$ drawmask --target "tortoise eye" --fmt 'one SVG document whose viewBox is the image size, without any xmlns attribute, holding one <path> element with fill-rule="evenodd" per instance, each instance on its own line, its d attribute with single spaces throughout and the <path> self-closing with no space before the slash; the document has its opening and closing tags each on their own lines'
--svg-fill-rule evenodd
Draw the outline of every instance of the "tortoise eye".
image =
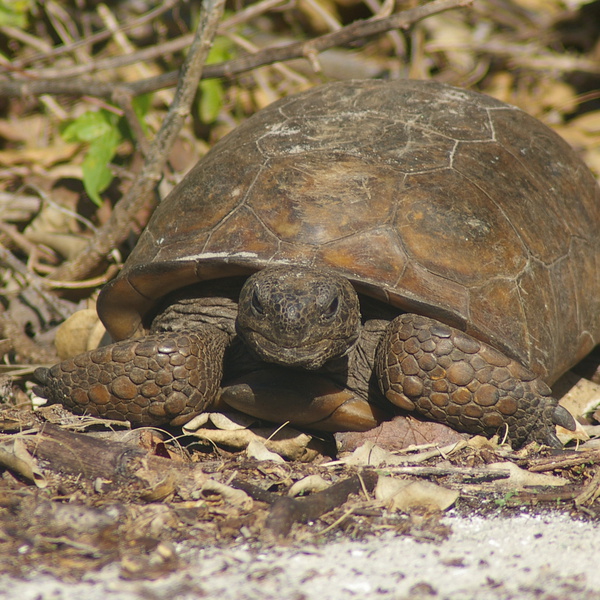
<svg viewBox="0 0 600 600">
<path fill-rule="evenodd" d="M 328 319 L 333 318 L 337 314 L 339 306 L 339 300 L 337 295 L 323 311 L 323 316 Z"/>
<path fill-rule="evenodd" d="M 264 315 L 264 308 L 259 298 L 256 290 L 254 290 L 252 295 L 251 302 L 251 306 L 256 315 Z"/>
</svg>

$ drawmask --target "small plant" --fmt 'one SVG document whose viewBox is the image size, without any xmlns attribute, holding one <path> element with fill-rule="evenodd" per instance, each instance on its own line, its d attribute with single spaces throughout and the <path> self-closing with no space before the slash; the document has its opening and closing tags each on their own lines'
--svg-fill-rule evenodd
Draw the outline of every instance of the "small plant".
<svg viewBox="0 0 600 600">
<path fill-rule="evenodd" d="M 123 140 L 130 136 L 125 119 L 114 112 L 104 109 L 96 111 L 87 111 L 71 122 L 63 129 L 62 134 L 63 139 L 68 142 L 78 142 L 88 144 L 88 149 L 82 165 L 84 187 L 91 200 L 99 207 L 102 203 L 101 193 L 108 188 L 113 178 L 113 174 L 110 168 L 110 164 L 117 152 L 119 146 Z M 133 107 L 143 129 L 145 125 L 143 119 L 149 108 L 149 96 L 141 96 L 133 100 Z"/>
</svg>

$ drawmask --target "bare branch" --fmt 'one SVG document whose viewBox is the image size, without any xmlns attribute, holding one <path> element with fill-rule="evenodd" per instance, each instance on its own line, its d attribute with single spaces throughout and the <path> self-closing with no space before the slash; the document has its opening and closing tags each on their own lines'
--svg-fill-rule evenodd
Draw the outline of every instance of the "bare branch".
<svg viewBox="0 0 600 600">
<path fill-rule="evenodd" d="M 30 69 L 21 73 L 32 80 L 52 80 L 58 78 L 80 77 L 101 71 L 112 70 L 129 65 L 151 61 L 167 54 L 179 52 L 189 47 L 193 39 L 194 35 L 190 33 L 175 38 L 158 45 L 154 45 L 135 52 L 126 53 L 121 55 L 66 67 L 38 69 Z M 278 6 L 285 4 L 289 0 L 263 0 L 233 15 L 222 22 L 218 29 L 218 35 L 224 34 L 230 29 Z M 63 45 L 40 57 L 47 60 L 50 55 L 61 55 L 68 51 L 74 50 L 85 44 L 89 45 L 93 41 L 106 38 L 111 34 L 121 34 L 132 26 L 128 24 L 116 28 L 112 30 L 106 29 L 93 36 L 73 43 Z M 16 73 L 22 70 L 22 63 L 17 61 L 3 65 Z M 160 11 L 152 11 L 154 17 L 171 7 L 167 5 L 160 7 Z M 150 13 L 144 17 L 144 21 L 148 20 Z M 0 28 L 1 31 L 13 28 Z M 28 34 L 21 32 L 22 37 Z M 38 40 L 31 35 L 32 40 Z"/>
<path fill-rule="evenodd" d="M 71 43 L 62 45 L 55 48 L 49 48 L 45 47 L 40 49 L 40 53 L 23 59 L 17 60 L 11 63 L 14 69 L 24 69 L 28 64 L 32 64 L 40 60 L 45 60 L 71 52 L 83 47 L 92 45 L 110 38 L 115 32 L 105 29 L 94 34 L 88 35 L 84 38 Z M 164 0 L 159 6 L 142 15 L 138 18 L 123 24 L 119 27 L 119 32 L 124 32 L 139 26 L 156 18 L 171 9 L 180 1 L 178 0 Z M 0 31 L 6 32 L 6 28 L 0 28 Z"/>
<path fill-rule="evenodd" d="M 225 62 L 206 66 L 202 74 L 203 79 L 233 76 L 264 65 L 310 56 L 336 46 L 343 46 L 361 39 L 397 29 L 406 29 L 418 22 L 435 14 L 470 5 L 473 0 L 434 0 L 428 4 L 385 17 L 378 17 L 353 23 L 336 31 L 311 40 L 280 46 L 266 48 L 258 52 Z M 107 83 L 87 78 L 75 79 L 20 80 L 0 81 L 0 96 L 35 96 L 46 93 L 55 94 L 88 95 L 99 97 L 111 98 L 117 86 L 123 88 L 133 96 L 148 93 L 175 85 L 180 75 L 176 71 L 131 83 Z"/>
<path fill-rule="evenodd" d="M 117 205 L 107 223 L 98 229 L 85 250 L 76 259 L 64 263 L 53 275 L 53 280 L 76 280 L 93 271 L 109 252 L 123 242 L 129 233 L 133 215 L 139 211 L 142 207 L 155 202 L 153 198 L 155 186 L 160 178 L 168 156 L 193 101 L 207 56 L 213 41 L 219 21 L 222 17 L 225 0 L 204 0 L 201 20 L 183 68 L 173 103 L 162 126 L 148 152 L 142 171 L 127 193 Z"/>
</svg>

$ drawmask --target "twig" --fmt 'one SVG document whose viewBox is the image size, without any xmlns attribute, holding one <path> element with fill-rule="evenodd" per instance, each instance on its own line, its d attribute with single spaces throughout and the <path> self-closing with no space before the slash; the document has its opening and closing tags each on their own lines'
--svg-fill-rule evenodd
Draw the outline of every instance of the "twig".
<svg viewBox="0 0 600 600">
<path fill-rule="evenodd" d="M 564 53 L 551 52 L 533 43 L 521 44 L 508 43 L 501 40 L 492 40 L 484 42 L 450 44 L 434 42 L 426 44 L 428 52 L 455 51 L 460 51 L 504 57 L 514 66 L 527 68 L 538 71 L 543 70 L 562 73 L 577 72 L 596 74 L 600 74 L 600 66 L 597 61 L 581 57 L 568 52 Z"/>
<path fill-rule="evenodd" d="M 64 308 L 61 304 L 61 301 L 47 293 L 47 287 L 45 284 L 45 280 L 34 273 L 30 270 L 7 249 L 0 245 L 0 264 L 18 274 L 27 282 L 26 287 L 31 289 L 43 299 L 55 312 L 59 316 L 63 318 L 67 317 L 69 313 Z"/>
<path fill-rule="evenodd" d="M 169 41 L 134 52 L 97 60 L 92 62 L 60 68 L 49 68 L 37 70 L 28 70 L 23 73 L 29 77 L 52 80 L 64 77 L 77 77 L 102 71 L 109 71 L 133 64 L 148 62 L 158 57 L 177 52 L 187 48 L 193 40 L 193 34 L 186 34 Z"/>
<path fill-rule="evenodd" d="M 278 70 L 284 78 L 287 78 L 300 84 L 305 84 L 308 80 L 295 72 L 287 66 L 279 63 L 273 64 L 273 69 Z M 249 53 L 254 54 L 261 50 L 251 42 L 245 38 L 235 34 L 228 34 L 227 37 L 244 50 Z M 255 71 L 259 73 L 259 70 Z"/>
<path fill-rule="evenodd" d="M 295 5 L 295 0 L 264 0 L 250 5 L 232 15 L 224 20 L 218 30 L 219 35 L 222 32 L 244 23 L 273 9 L 277 8 L 282 11 Z"/>
<path fill-rule="evenodd" d="M 272 505 L 265 525 L 267 530 L 277 538 L 285 537 L 290 531 L 294 523 L 304 523 L 316 519 L 346 502 L 350 494 L 365 491 L 371 493 L 374 489 L 378 479 L 378 474 L 371 470 L 365 470 L 359 475 L 355 475 L 339 482 L 322 491 L 306 497 L 298 498 L 283 497 L 263 489 L 250 483 L 235 479 L 230 483 L 231 487 L 243 490 L 254 499 Z"/>
<path fill-rule="evenodd" d="M 174 460 L 153 454 L 134 441 L 125 442 L 96 437 L 85 433 L 74 433 L 50 423 L 44 423 L 37 434 L 33 436 L 21 436 L 27 449 L 40 463 L 43 468 L 57 473 L 78 475 L 88 480 L 93 481 L 99 478 L 108 480 L 122 487 L 132 483 L 141 498 L 146 498 L 164 482 L 168 480 L 173 489 L 199 488 L 208 478 L 199 464 Z M 145 486 L 140 489 L 141 482 Z"/>
<path fill-rule="evenodd" d="M 115 276 L 119 269 L 119 266 L 115 265 L 109 265 L 105 272 L 101 275 L 87 279 L 83 279 L 75 281 L 65 281 L 52 279 L 48 277 L 44 278 L 43 280 L 46 287 L 57 289 L 70 289 L 74 290 L 79 289 L 83 289 L 96 288 L 103 285 L 109 281 Z"/>
<path fill-rule="evenodd" d="M 556 506 L 557 502 L 567 502 L 576 499 L 581 492 L 581 487 L 574 489 L 569 485 L 547 492 L 540 492 L 536 491 L 532 492 L 526 490 L 518 492 L 506 501 L 506 506 L 517 506 L 522 507 L 528 503 L 533 504 L 551 503 Z M 583 511 L 585 509 L 580 504 L 578 508 Z"/>
<path fill-rule="evenodd" d="M 526 468 L 531 472 L 541 472 L 570 467 L 583 464 L 588 464 L 588 465 L 600 463 L 600 450 L 592 450 L 588 451 L 570 452 L 563 455 L 546 457 L 527 462 Z"/>
<path fill-rule="evenodd" d="M 434 0 L 426 5 L 388 16 L 357 21 L 337 31 L 311 40 L 280 46 L 266 48 L 256 53 L 221 63 L 206 66 L 202 75 L 203 79 L 226 77 L 231 77 L 264 65 L 310 56 L 336 46 L 343 46 L 363 38 L 380 34 L 396 29 L 406 29 L 418 22 L 435 14 L 470 5 L 473 0 Z M 13 80 L 0 82 L 0 96 L 35 96 L 46 93 L 59 94 L 82 95 L 86 94 L 98 97 L 111 98 L 117 84 L 104 82 L 86 78 L 76 79 L 61 78 L 44 80 Z M 173 86 L 178 81 L 179 72 L 171 72 L 156 77 L 118 85 L 126 89 L 134 96 Z"/>
<path fill-rule="evenodd" d="M 405 467 L 387 466 L 383 469 L 387 472 L 418 477 L 434 477 L 446 476 L 459 477 L 463 480 L 467 480 L 467 482 L 480 481 L 493 481 L 510 477 L 510 472 L 507 470 L 491 470 L 482 468 L 460 467 L 433 467 L 409 466 Z"/>
<path fill-rule="evenodd" d="M 181 77 L 171 106 L 163 124 L 148 152 L 142 171 L 127 193 L 116 206 L 109 220 L 98 230 L 84 251 L 76 259 L 64 263 L 53 275 L 52 280 L 69 281 L 76 280 L 90 273 L 112 249 L 120 245 L 126 238 L 131 228 L 132 216 L 147 204 L 154 205 L 153 192 L 181 127 L 190 110 L 191 104 L 195 95 L 205 62 L 224 8 L 224 0 L 204 0 L 201 20 L 181 73 Z"/>
<path fill-rule="evenodd" d="M 32 242 L 15 226 L 0 220 L 0 233 L 4 235 L 0 237 L 0 247 L 8 245 L 3 243 L 2 237 L 8 238 L 12 243 L 15 246 L 25 254 L 31 258 L 38 250 L 38 246 Z M 40 252 L 47 260 L 51 260 L 56 257 L 49 252 L 43 252 L 40 248 Z"/>
<path fill-rule="evenodd" d="M 105 40 L 112 36 L 115 32 L 105 29 L 77 41 L 54 48 L 41 47 L 41 54 L 30 56 L 12 62 L 11 66 L 16 69 L 21 69 L 40 60 L 45 60 L 71 52 L 85 46 L 89 46 Z M 138 27 L 143 24 L 152 20 L 169 10 L 181 0 L 163 0 L 160 5 L 137 18 L 121 25 L 118 31 L 123 32 Z M 35 46 L 34 42 L 38 41 L 36 37 L 34 40 L 26 40 L 29 44 Z M 7 33 L 9 28 L 5 27 L 0 29 L 0 31 Z"/>
<path fill-rule="evenodd" d="M 18 360 L 26 360 L 31 363 L 36 364 L 52 364 L 57 362 L 58 357 L 54 350 L 49 348 L 45 348 L 33 339 L 28 337 L 16 320 L 6 313 L 4 307 L 0 306 L 0 337 L 4 337 L 10 340 L 11 348 L 15 351 Z"/>
<path fill-rule="evenodd" d="M 600 468 L 596 468 L 596 471 L 592 479 L 585 487 L 581 493 L 576 496 L 575 501 L 575 506 L 580 506 L 584 504 L 590 504 L 594 502 L 600 495 Z"/>
<path fill-rule="evenodd" d="M 101 558 L 103 555 L 101 551 L 91 545 L 75 541 L 70 539 L 66 536 L 56 537 L 40 535 L 37 540 L 37 543 L 42 542 L 47 544 L 67 546 L 77 551 L 81 554 L 94 558 Z"/>
<path fill-rule="evenodd" d="M 234 488 L 245 492 L 256 501 L 272 505 L 282 497 L 274 492 L 270 492 L 258 486 L 242 480 L 234 478 L 227 484 Z"/>
<path fill-rule="evenodd" d="M 339 482 L 320 492 L 315 493 L 307 497 L 294 499 L 287 497 L 281 497 L 273 504 L 266 521 L 266 528 L 276 537 L 283 537 L 288 535 L 294 523 L 305 523 L 316 519 L 344 503 L 352 493 L 358 493 L 362 490 L 361 477 L 368 492 L 374 489 L 379 476 L 373 471 L 365 471 L 360 477 L 356 475 Z"/>
<path fill-rule="evenodd" d="M 344 512 L 341 516 L 323 530 L 316 532 L 312 535 L 317 535 L 321 536 L 330 531 L 334 529 L 342 523 L 349 517 L 353 514 L 355 510 L 354 507 L 350 507 L 349 509 Z"/>
<path fill-rule="evenodd" d="M 40 52 L 44 54 L 51 52 L 53 47 L 47 42 L 42 40 L 37 37 L 30 34 L 17 27 L 8 26 L 0 27 L 0 31 L 5 35 L 7 39 L 13 39 L 21 41 L 23 44 L 28 45 Z M 16 70 L 20 67 L 13 63 L 10 63 L 11 68 Z"/>
<path fill-rule="evenodd" d="M 146 62 L 165 55 L 183 50 L 189 46 L 194 38 L 193 34 L 186 34 L 169 41 L 134 52 L 89 63 L 58 69 L 50 68 L 24 71 L 24 75 L 34 79 L 49 79 L 79 76 L 90 73 L 105 70 L 113 70 L 120 67 L 141 62 Z M 11 71 L 19 71 L 29 64 L 67 53 L 84 46 L 89 46 L 117 34 L 125 32 L 157 17 L 168 10 L 181 0 L 170 0 L 135 20 L 121 25 L 116 29 L 106 29 L 77 41 L 51 49 L 42 54 L 15 61 L 3 66 L 10 67 Z M 219 25 L 218 30 L 219 35 L 234 27 L 288 2 L 288 0 L 264 0 L 249 6 L 226 19 Z M 5 27 L 0 30 L 7 32 L 13 28 Z M 34 38 L 30 43 L 38 39 Z"/>
</svg>

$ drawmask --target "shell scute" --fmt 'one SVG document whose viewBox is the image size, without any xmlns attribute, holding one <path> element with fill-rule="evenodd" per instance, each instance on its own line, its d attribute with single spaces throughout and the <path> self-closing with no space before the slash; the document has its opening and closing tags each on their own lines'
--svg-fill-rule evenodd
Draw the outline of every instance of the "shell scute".
<svg viewBox="0 0 600 600">
<path fill-rule="evenodd" d="M 402 184 L 403 175 L 383 164 L 366 164 L 359 158 L 351 156 L 323 156 L 316 153 L 308 153 L 299 158 L 286 156 L 270 159 L 266 168 L 261 172 L 248 196 L 247 203 L 261 218 L 273 235 L 283 242 L 304 243 L 315 246 L 334 241 L 389 221 L 395 208 L 392 200 L 396 191 Z"/>
</svg>

